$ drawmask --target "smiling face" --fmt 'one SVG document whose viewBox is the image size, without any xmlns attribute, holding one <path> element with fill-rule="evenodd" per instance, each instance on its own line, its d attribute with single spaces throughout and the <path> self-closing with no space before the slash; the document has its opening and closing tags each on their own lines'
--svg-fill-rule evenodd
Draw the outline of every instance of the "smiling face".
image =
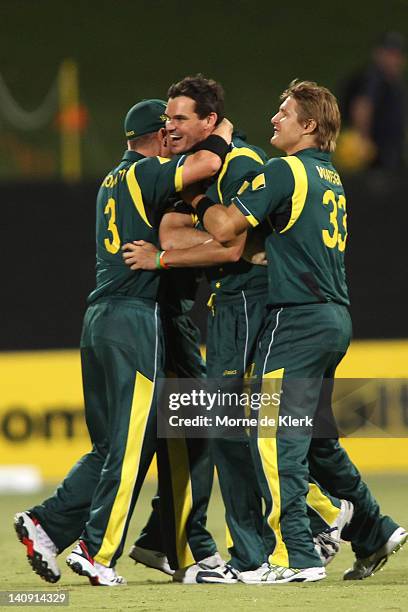
<svg viewBox="0 0 408 612">
<path fill-rule="evenodd" d="M 169 140 L 169 144 L 172 154 L 179 154 L 188 151 L 197 143 L 205 139 L 215 128 L 216 114 L 212 113 L 207 117 L 201 119 L 196 112 L 196 101 L 186 96 L 178 96 L 168 100 L 166 111 L 168 118 L 166 125 Z"/>
<path fill-rule="evenodd" d="M 278 112 L 272 117 L 271 122 L 274 129 L 274 133 L 270 141 L 273 145 L 288 154 L 294 153 L 311 145 L 309 141 L 311 135 L 307 125 L 304 121 L 299 121 L 297 102 L 293 97 L 289 96 L 283 102 L 280 106 Z"/>
</svg>

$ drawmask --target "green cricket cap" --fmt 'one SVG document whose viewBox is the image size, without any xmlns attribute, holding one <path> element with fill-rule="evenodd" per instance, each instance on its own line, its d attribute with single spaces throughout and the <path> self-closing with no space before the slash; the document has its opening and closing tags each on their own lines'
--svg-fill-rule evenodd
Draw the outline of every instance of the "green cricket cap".
<svg viewBox="0 0 408 612">
<path fill-rule="evenodd" d="M 155 132 L 164 127 L 167 117 L 165 113 L 166 105 L 165 101 L 158 99 L 147 99 L 135 104 L 127 113 L 124 123 L 124 127 L 126 138 L 130 140 L 146 134 Z"/>
</svg>

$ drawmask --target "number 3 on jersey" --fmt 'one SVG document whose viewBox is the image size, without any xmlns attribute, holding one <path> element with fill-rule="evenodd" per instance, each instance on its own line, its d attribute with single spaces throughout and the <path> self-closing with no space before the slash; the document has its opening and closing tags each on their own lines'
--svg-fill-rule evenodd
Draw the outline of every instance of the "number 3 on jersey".
<svg viewBox="0 0 408 612">
<path fill-rule="evenodd" d="M 347 227 L 346 200 L 343 194 L 339 195 L 337 199 L 335 194 L 332 190 L 328 190 L 324 193 L 323 200 L 323 204 L 326 206 L 331 204 L 332 208 L 329 219 L 331 226 L 330 230 L 325 229 L 321 231 L 324 244 L 329 248 L 334 248 L 337 246 L 341 253 L 345 250 L 347 235 Z M 342 211 L 342 225 L 344 229 L 344 237 L 339 230 L 338 219 L 338 210 Z"/>
<path fill-rule="evenodd" d="M 121 242 L 117 226 L 116 225 L 116 211 L 115 207 L 116 203 L 113 198 L 110 197 L 104 210 L 104 214 L 106 215 L 110 214 L 108 225 L 108 231 L 112 234 L 112 239 L 105 238 L 104 243 L 105 247 L 107 251 L 113 254 L 117 253 L 120 250 Z"/>
</svg>

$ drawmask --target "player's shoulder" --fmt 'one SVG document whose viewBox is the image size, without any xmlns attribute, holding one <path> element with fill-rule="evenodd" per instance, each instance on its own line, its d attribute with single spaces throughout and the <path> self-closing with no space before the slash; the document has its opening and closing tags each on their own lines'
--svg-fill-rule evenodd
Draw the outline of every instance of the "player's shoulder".
<svg viewBox="0 0 408 612">
<path fill-rule="evenodd" d="M 232 143 L 230 152 L 229 153 L 229 157 L 231 160 L 235 158 L 247 158 L 252 159 L 257 162 L 262 164 L 266 162 L 268 158 L 265 152 L 261 148 L 251 144 L 239 138 L 234 138 Z"/>
<path fill-rule="evenodd" d="M 172 162 L 171 158 L 162 157 L 158 156 L 154 156 L 150 157 L 146 157 L 132 164 L 137 167 L 137 170 L 142 172 L 159 168 L 163 165 Z"/>
<path fill-rule="evenodd" d="M 171 158 L 156 156 L 152 157 L 146 157 L 134 163 L 129 170 L 131 173 L 135 174 L 137 178 L 153 179 L 154 178 L 158 179 L 162 176 L 167 177 L 170 173 L 174 172 L 180 159 L 180 156 Z"/>
<path fill-rule="evenodd" d="M 277 174 L 281 173 L 285 174 L 290 173 L 291 160 L 291 156 L 286 157 L 276 157 L 269 159 L 265 165 L 265 172 L 269 174 Z"/>
<path fill-rule="evenodd" d="M 297 173 L 297 168 L 293 166 L 292 161 L 293 158 L 289 157 L 278 157 L 272 158 L 267 162 L 262 170 L 262 172 L 266 178 L 266 182 L 272 186 L 278 185 L 285 191 L 289 191 L 293 190 L 295 182 L 295 176 Z"/>
</svg>

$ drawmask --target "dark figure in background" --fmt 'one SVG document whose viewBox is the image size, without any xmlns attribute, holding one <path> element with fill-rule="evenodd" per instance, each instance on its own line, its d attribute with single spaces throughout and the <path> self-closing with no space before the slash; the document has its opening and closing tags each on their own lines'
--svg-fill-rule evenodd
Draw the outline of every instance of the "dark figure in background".
<svg viewBox="0 0 408 612">
<path fill-rule="evenodd" d="M 408 91 L 404 77 L 404 69 L 406 61 L 406 42 L 403 36 L 397 32 L 387 32 L 373 49 L 372 60 L 367 67 L 350 78 L 343 87 L 343 91 L 340 95 L 340 103 L 343 122 L 356 132 L 361 138 L 371 166 L 391 170 L 397 170 L 403 167 L 406 129 L 408 118 Z"/>
</svg>

